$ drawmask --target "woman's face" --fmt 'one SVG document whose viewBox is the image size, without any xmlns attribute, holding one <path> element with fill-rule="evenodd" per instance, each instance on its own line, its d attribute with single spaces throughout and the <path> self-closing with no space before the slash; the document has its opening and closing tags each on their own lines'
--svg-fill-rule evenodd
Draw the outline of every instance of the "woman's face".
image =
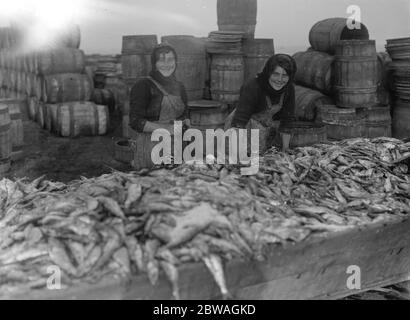
<svg viewBox="0 0 410 320">
<path fill-rule="evenodd" d="M 167 53 L 161 53 L 157 62 L 156 63 L 156 68 L 164 77 L 168 77 L 172 75 L 176 69 L 176 61 L 175 56 L 172 51 Z"/>
<path fill-rule="evenodd" d="M 277 66 L 273 73 L 272 73 L 270 77 L 269 82 L 272 88 L 276 90 L 280 90 L 284 87 L 286 86 L 289 81 L 289 77 L 286 71 L 286 70 L 279 66 Z"/>
</svg>

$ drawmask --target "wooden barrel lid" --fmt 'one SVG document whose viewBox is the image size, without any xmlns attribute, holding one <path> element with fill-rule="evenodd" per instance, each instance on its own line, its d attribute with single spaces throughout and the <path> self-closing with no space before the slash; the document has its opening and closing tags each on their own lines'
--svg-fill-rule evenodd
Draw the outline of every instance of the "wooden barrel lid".
<svg viewBox="0 0 410 320">
<path fill-rule="evenodd" d="M 190 110 L 195 110 L 200 111 L 210 109 L 215 109 L 223 107 L 223 103 L 219 102 L 220 101 L 208 100 L 195 100 L 197 101 L 192 101 L 188 102 L 188 106 Z"/>
</svg>

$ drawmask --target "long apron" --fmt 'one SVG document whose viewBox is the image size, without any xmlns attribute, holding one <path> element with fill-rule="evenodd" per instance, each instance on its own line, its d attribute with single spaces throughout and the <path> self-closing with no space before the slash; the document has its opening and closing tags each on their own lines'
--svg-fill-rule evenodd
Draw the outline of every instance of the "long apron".
<svg viewBox="0 0 410 320">
<path fill-rule="evenodd" d="M 278 142 L 280 121 L 273 121 L 273 116 L 281 110 L 283 106 L 284 99 L 284 95 L 283 93 L 278 104 L 273 104 L 268 96 L 266 96 L 267 108 L 260 112 L 253 114 L 250 119 L 246 127 L 248 131 L 248 146 L 250 141 L 250 129 L 259 129 L 259 147 L 260 153 L 266 152 L 273 144 Z M 225 130 L 226 130 L 232 127 L 232 122 L 235 115 L 236 109 L 227 117 L 225 124 Z"/>
<path fill-rule="evenodd" d="M 160 123 L 168 124 L 173 121 L 174 121 L 184 114 L 185 110 L 185 105 L 181 97 L 179 96 L 169 94 L 163 87 L 163 86 L 151 77 L 147 77 L 160 91 L 164 95 L 161 104 L 161 109 L 159 119 Z M 136 131 L 129 127 L 129 135 L 131 139 L 135 138 L 138 134 Z"/>
</svg>

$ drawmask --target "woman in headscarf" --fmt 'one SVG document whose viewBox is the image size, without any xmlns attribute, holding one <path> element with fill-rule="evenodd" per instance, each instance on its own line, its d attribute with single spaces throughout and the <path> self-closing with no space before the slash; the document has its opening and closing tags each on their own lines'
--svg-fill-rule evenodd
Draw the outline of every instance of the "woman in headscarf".
<svg viewBox="0 0 410 320">
<path fill-rule="evenodd" d="M 259 129 L 260 141 L 260 151 L 263 152 L 270 148 L 275 141 L 278 141 L 279 133 L 279 126 L 287 125 L 285 123 L 294 120 L 295 110 L 295 97 L 294 78 L 297 68 L 296 63 L 293 58 L 288 55 L 282 54 L 278 54 L 273 56 L 267 61 L 263 70 L 257 77 L 251 80 L 242 87 L 238 107 L 227 119 L 226 129 L 231 127 L 236 128 Z M 283 134 L 280 138 L 283 150 L 289 149 L 290 137 L 288 134 Z"/>
<path fill-rule="evenodd" d="M 177 55 L 174 48 L 167 44 L 159 44 L 153 51 L 151 57 L 152 70 L 147 78 L 140 80 L 132 87 L 130 95 L 130 116 L 131 138 L 138 132 L 150 133 L 158 129 L 163 128 L 173 134 L 174 130 L 174 121 L 179 120 L 183 121 L 184 126 L 189 126 L 187 103 L 187 96 L 185 88 L 183 84 L 177 80 L 175 74 L 177 66 Z"/>
</svg>

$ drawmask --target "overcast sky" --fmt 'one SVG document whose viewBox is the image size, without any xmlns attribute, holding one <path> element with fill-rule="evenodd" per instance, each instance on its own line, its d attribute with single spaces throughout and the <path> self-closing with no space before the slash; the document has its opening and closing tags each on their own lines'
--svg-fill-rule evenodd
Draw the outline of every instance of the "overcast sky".
<svg viewBox="0 0 410 320">
<path fill-rule="evenodd" d="M 83 0 L 83 7 L 78 18 L 82 33 L 82 41 L 81 48 L 87 53 L 104 53 L 115 54 L 121 52 L 122 35 L 147 34 L 169 35 L 174 34 L 189 34 L 199 36 L 207 36 L 210 31 L 217 30 L 216 0 Z M 362 20 L 369 30 L 371 38 L 376 40 L 379 50 L 383 49 L 386 39 L 390 38 L 410 36 L 410 0 L 258 0 L 258 22 L 256 30 L 256 38 L 274 38 L 276 51 L 291 53 L 308 47 L 308 34 L 311 27 L 317 21 L 331 17 L 348 17 L 346 10 L 351 5 L 357 5 L 361 8 Z"/>
</svg>

